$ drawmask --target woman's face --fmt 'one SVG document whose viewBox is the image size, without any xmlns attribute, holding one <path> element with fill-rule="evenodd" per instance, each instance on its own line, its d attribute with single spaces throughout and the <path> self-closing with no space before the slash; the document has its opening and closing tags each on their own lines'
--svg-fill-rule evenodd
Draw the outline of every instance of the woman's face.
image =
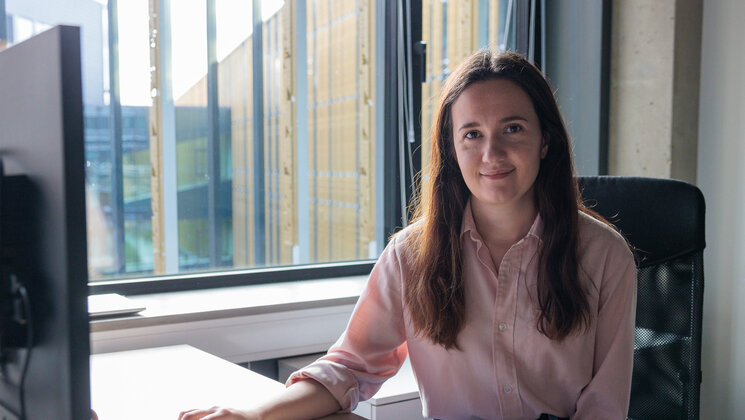
<svg viewBox="0 0 745 420">
<path fill-rule="evenodd" d="M 462 175 L 476 205 L 485 205 L 496 209 L 511 206 L 535 205 L 533 195 L 533 186 L 539 170 L 541 160 L 546 154 L 548 146 L 544 143 L 539 121 L 530 98 L 516 83 L 503 79 L 493 79 L 474 83 L 465 89 L 455 101 L 451 109 L 454 145 L 456 156 Z"/>
</svg>

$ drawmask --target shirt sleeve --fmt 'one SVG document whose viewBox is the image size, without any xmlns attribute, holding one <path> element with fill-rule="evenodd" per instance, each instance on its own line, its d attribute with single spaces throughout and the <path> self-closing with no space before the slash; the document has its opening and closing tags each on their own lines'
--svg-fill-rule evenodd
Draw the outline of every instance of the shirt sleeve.
<svg viewBox="0 0 745 420">
<path fill-rule="evenodd" d="M 626 419 L 629 405 L 633 360 L 637 273 L 632 254 L 624 242 L 611 247 L 607 258 L 599 296 L 595 345 L 594 349 L 593 376 L 588 385 L 583 389 L 577 402 L 577 410 L 572 420 L 597 419 L 608 419 L 619 420 Z"/>
<path fill-rule="evenodd" d="M 345 331 L 330 349 L 327 354 L 308 366 L 292 374 L 287 381 L 287 386 L 301 380 L 312 378 L 325 386 L 339 403 L 343 411 L 351 411 L 356 407 L 359 401 L 371 398 L 378 390 L 384 381 L 394 375 L 400 368 L 408 354 L 405 338 L 401 284 L 403 277 L 402 266 L 397 248 L 402 245 L 395 245 L 397 236 L 386 248 L 373 268 L 365 288 L 361 294 Z"/>
</svg>

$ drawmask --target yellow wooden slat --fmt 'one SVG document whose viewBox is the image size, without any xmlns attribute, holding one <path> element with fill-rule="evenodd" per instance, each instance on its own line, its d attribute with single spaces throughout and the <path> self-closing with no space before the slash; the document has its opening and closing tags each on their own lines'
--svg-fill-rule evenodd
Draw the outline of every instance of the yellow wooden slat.
<svg viewBox="0 0 745 420">
<path fill-rule="evenodd" d="M 296 158 L 295 152 L 296 136 L 295 128 L 296 112 L 295 102 L 296 90 L 295 84 L 296 74 L 295 38 L 292 33 L 295 26 L 295 2 L 286 3 L 280 12 L 281 71 L 280 88 L 280 159 L 280 241 L 281 245 L 280 254 L 280 264 L 292 264 L 292 247 L 298 243 L 297 221 Z"/>
<path fill-rule="evenodd" d="M 358 257 L 363 258 L 367 257 L 368 251 L 368 245 L 374 238 L 374 189 L 373 185 L 374 151 L 374 115 L 373 111 L 374 97 L 374 54 L 372 48 L 374 37 L 372 32 L 375 6 L 373 0 L 361 0 L 359 12 L 359 38 L 360 46 L 358 54 L 360 62 L 359 79 L 358 106 L 360 111 L 359 120 L 360 121 L 358 135 L 360 152 L 358 173 L 359 179 L 359 186 L 358 199 L 360 206 L 358 219 L 360 236 L 359 241 L 360 253 Z"/>
<path fill-rule="evenodd" d="M 165 270 L 165 248 L 163 209 L 163 194 L 162 157 L 162 117 L 161 113 L 162 105 L 162 95 L 158 94 L 153 99 L 153 105 L 149 108 L 151 179 L 152 237 L 154 260 L 154 274 L 163 274 Z M 152 35 L 151 42 L 156 46 L 150 49 L 150 65 L 154 70 L 151 79 L 151 91 L 160 92 L 163 73 L 161 66 L 160 32 L 158 14 L 160 6 L 159 0 L 150 0 L 149 4 L 150 10 L 149 28 Z"/>
<path fill-rule="evenodd" d="M 466 20 L 466 25 L 465 29 L 470 29 L 470 45 L 469 51 L 473 51 L 479 47 L 478 40 L 479 27 L 478 23 L 479 17 L 479 0 L 470 0 L 470 16 L 463 20 Z"/>
</svg>

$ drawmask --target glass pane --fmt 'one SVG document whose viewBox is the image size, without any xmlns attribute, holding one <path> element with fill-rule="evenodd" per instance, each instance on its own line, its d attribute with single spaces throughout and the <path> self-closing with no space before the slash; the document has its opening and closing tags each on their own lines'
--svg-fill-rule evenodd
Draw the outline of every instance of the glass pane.
<svg viewBox="0 0 745 420">
<path fill-rule="evenodd" d="M 229 180 L 230 186 L 224 193 L 231 195 L 224 212 L 233 214 L 231 218 L 220 223 L 221 243 L 224 255 L 229 255 L 233 266 L 242 267 L 254 266 L 253 249 L 248 246 L 253 242 L 255 224 L 254 220 L 253 189 L 254 176 L 253 169 L 254 110 L 253 105 L 254 98 L 253 79 L 253 6 L 251 1 L 231 0 L 218 0 L 216 4 L 216 53 L 218 64 L 218 93 L 221 147 L 227 157 L 220 159 L 220 178 Z"/>
<path fill-rule="evenodd" d="M 122 178 L 122 194 L 123 218 L 111 218 L 118 221 L 114 231 L 124 230 L 123 238 L 117 239 L 115 234 L 113 252 L 117 255 L 113 259 L 121 262 L 110 275 L 148 273 L 153 271 L 152 217 L 150 176 L 151 172 L 150 157 L 149 112 L 153 102 L 150 87 L 150 69 L 149 26 L 146 18 L 149 12 L 149 0 L 119 0 L 117 4 L 117 26 L 118 50 L 108 52 L 118 54 L 118 63 L 119 95 L 121 107 Z"/>
<path fill-rule="evenodd" d="M 374 119 L 372 107 L 374 90 L 373 40 L 370 34 L 374 25 L 374 4 L 370 3 L 358 8 L 356 2 L 338 1 L 309 1 L 307 6 L 308 94 L 308 143 L 312 154 L 308 155 L 309 179 L 310 258 L 315 261 L 327 261 L 366 258 L 374 246 L 374 196 L 373 192 L 374 168 Z"/>
<path fill-rule="evenodd" d="M 165 237 L 163 243 L 165 272 L 192 270 L 211 266 L 208 213 L 209 214 L 209 146 L 207 70 L 207 0 L 202 0 L 171 1 L 171 45 L 172 59 L 171 66 L 176 158 L 176 185 L 170 185 L 163 180 L 163 207 L 169 206 L 168 192 L 176 187 L 177 215 L 177 231 L 163 231 Z M 169 127 L 163 126 L 163 137 L 157 140 L 165 143 Z M 172 265 L 168 263 L 169 256 L 177 257 L 178 263 Z M 172 246 L 178 246 L 177 254 L 173 252 Z M 165 147 L 162 158 L 167 159 Z M 172 235 L 177 235 L 178 241 L 173 240 Z M 160 27 L 162 32 L 168 29 Z M 156 273 L 164 272 L 156 269 Z"/>
<path fill-rule="evenodd" d="M 359 7 L 352 1 L 307 1 L 303 10 L 298 10 L 296 2 L 262 1 L 261 75 L 254 74 L 254 42 L 251 36 L 238 43 L 244 27 L 230 28 L 251 20 L 251 11 L 241 1 L 217 1 L 217 37 L 221 139 L 229 139 L 232 169 L 232 223 L 222 229 L 232 233 L 232 241 L 223 240 L 224 245 L 231 245 L 234 267 L 245 267 L 350 260 L 368 258 L 370 245 L 374 238 L 373 141 L 374 134 L 372 62 L 372 20 L 375 12 L 374 3 Z M 305 34 L 297 34 L 297 21 L 305 12 Z M 261 117 L 261 127 L 254 126 L 257 111 Z M 260 101 L 260 111 L 255 108 L 255 101 Z M 299 126 L 299 118 L 308 124 Z"/>
<path fill-rule="evenodd" d="M 255 48 L 252 0 L 171 0 L 163 12 L 156 0 L 121 0 L 111 3 L 115 13 L 110 17 L 108 0 L 6 0 L 7 38 L 11 45 L 59 23 L 81 26 L 86 150 L 89 266 L 92 281 L 124 277 L 376 258 L 374 173 L 375 163 L 375 1 L 318 0 L 298 1 L 260 0 L 261 51 Z"/>
<path fill-rule="evenodd" d="M 466 57 L 478 49 L 486 47 L 503 51 L 504 25 L 504 15 L 508 12 L 510 0 L 422 0 L 422 38 L 427 45 L 426 70 L 427 78 L 422 88 L 422 155 L 423 183 L 428 181 L 427 170 L 429 166 L 430 129 L 443 82 L 453 69 Z"/>
</svg>

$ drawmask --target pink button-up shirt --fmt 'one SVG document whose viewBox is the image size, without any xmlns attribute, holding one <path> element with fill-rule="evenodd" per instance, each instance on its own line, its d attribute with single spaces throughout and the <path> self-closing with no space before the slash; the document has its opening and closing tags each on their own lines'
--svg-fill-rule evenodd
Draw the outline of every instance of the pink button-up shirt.
<svg viewBox="0 0 745 420">
<path fill-rule="evenodd" d="M 508 250 L 498 268 L 494 266 L 488 250 L 476 229 L 469 204 L 464 213 L 461 238 L 466 305 L 466 324 L 457 337 L 461 350 L 448 350 L 416 335 L 403 302 L 403 285 L 408 275 L 406 253 L 411 252 L 404 240 L 406 231 L 394 238 L 381 255 L 356 306 L 346 330 L 324 357 L 295 373 L 288 379 L 288 385 L 305 378 L 313 378 L 325 386 L 345 410 L 352 410 L 359 401 L 372 397 L 384 381 L 395 374 L 408 355 L 417 380 L 423 405 L 423 416 L 450 420 L 465 419 L 535 419 L 544 413 L 577 419 L 625 419 L 628 408 L 633 358 L 634 322 L 636 295 L 636 271 L 632 254 L 621 236 L 604 224 L 583 213 L 579 217 L 579 274 L 588 295 L 593 321 L 589 331 L 570 335 L 562 341 L 552 341 L 536 329 L 539 310 L 536 297 L 537 253 L 541 241 L 542 223 L 538 215 L 527 235 Z"/>
</svg>

